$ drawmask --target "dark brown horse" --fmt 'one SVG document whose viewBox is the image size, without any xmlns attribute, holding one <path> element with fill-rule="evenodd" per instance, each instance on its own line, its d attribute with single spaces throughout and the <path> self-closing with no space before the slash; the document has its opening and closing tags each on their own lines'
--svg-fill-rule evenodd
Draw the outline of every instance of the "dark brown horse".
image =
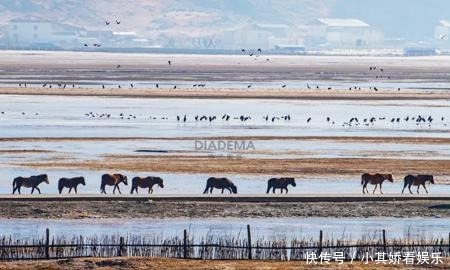
<svg viewBox="0 0 450 270">
<path fill-rule="evenodd" d="M 120 187 L 119 189 L 119 185 L 122 181 L 125 185 L 128 185 L 127 178 L 127 177 L 121 174 L 103 174 L 102 177 L 101 188 L 100 186 L 101 193 L 106 194 L 105 185 L 114 186 L 113 193 L 114 195 L 116 188 L 119 192 L 119 194 L 121 194 Z"/>
<path fill-rule="evenodd" d="M 64 187 L 65 188 L 69 188 L 68 194 L 69 193 L 70 194 L 72 189 L 74 189 L 74 190 L 77 195 L 77 187 L 79 184 L 86 185 L 84 177 L 77 177 L 73 178 L 60 178 L 58 182 L 58 186 L 59 194 L 61 194 Z"/>
<path fill-rule="evenodd" d="M 412 185 L 417 186 L 417 194 L 419 194 L 419 190 L 420 186 L 423 186 L 427 194 L 428 194 L 428 192 L 426 188 L 425 184 L 428 180 L 431 184 L 434 184 L 434 180 L 433 175 L 407 175 L 404 179 L 404 186 L 402 191 L 402 195 L 407 185 L 411 194 L 412 194 L 411 187 Z"/>
<path fill-rule="evenodd" d="M 369 183 L 376 186 L 375 187 L 372 194 L 374 194 L 376 190 L 378 185 L 380 185 L 380 193 L 383 194 L 382 189 L 382 185 L 385 180 L 387 180 L 393 183 L 393 179 L 392 174 L 381 174 L 377 173 L 372 175 L 373 174 L 364 173 L 361 177 L 361 185 L 363 185 L 363 194 L 369 193 L 367 186 Z"/>
<path fill-rule="evenodd" d="M 34 191 L 34 189 L 38 190 L 39 194 L 41 194 L 41 190 L 37 187 L 43 182 L 49 184 L 49 182 L 47 174 L 41 174 L 41 175 L 26 177 L 18 177 L 13 180 L 13 192 L 11 193 L 15 194 L 16 189 L 20 195 L 21 193 L 21 187 L 32 188 L 31 193 L 32 195 Z"/>
<path fill-rule="evenodd" d="M 137 195 L 138 193 L 138 187 L 143 188 L 148 188 L 148 194 L 153 193 L 153 186 L 157 184 L 159 187 L 164 188 L 163 179 L 159 177 L 155 177 L 150 176 L 146 177 L 134 177 L 132 180 L 132 184 L 131 193 L 132 195 L 135 189 Z"/>
<path fill-rule="evenodd" d="M 225 178 L 220 178 L 210 177 L 207 181 L 206 187 L 203 193 L 205 194 L 208 193 L 208 189 L 211 194 L 214 188 L 221 189 L 223 195 L 224 190 L 226 189 L 231 193 L 237 194 L 237 188 L 229 179 Z"/>
<path fill-rule="evenodd" d="M 281 192 L 282 194 L 284 189 L 288 194 L 288 186 L 291 185 L 294 187 L 296 186 L 296 183 L 294 178 L 288 178 L 284 177 L 286 178 L 272 178 L 268 180 L 268 185 L 266 194 L 267 193 L 269 193 L 272 188 L 274 194 L 276 189 L 281 189 Z"/>
</svg>

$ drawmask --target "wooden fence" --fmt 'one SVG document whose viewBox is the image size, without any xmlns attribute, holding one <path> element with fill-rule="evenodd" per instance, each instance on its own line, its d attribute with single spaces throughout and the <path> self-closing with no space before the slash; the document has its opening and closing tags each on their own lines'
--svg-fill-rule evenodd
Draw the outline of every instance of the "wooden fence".
<svg viewBox="0 0 450 270">
<path fill-rule="evenodd" d="M 391 253 L 398 252 L 402 253 L 406 252 L 423 253 L 421 252 L 438 253 L 443 257 L 450 256 L 450 232 L 447 239 L 442 238 L 422 239 L 386 239 L 386 230 L 382 230 L 382 237 L 378 239 L 374 237 L 365 236 L 355 242 L 348 239 L 324 239 L 322 230 L 319 232 L 318 239 L 289 239 L 284 238 L 272 239 L 259 238 L 252 242 L 251 226 L 247 224 L 246 237 L 222 236 L 218 237 L 211 235 L 205 236 L 194 242 L 194 238 L 189 236 L 185 229 L 182 237 L 163 238 L 158 236 L 149 238 L 138 236 L 120 236 L 116 235 L 86 238 L 82 236 L 69 238 L 65 236 L 58 236 L 51 238 L 49 229 L 46 229 L 45 237 L 38 239 L 15 239 L 11 236 L 3 236 L 0 240 L 0 261 L 25 260 L 55 259 L 89 257 L 110 257 L 131 256 L 208 259 L 260 259 L 283 260 L 305 260 L 308 253 L 314 253 L 318 255 L 322 253 L 334 254 L 341 251 L 344 260 L 359 260 L 369 253 L 372 257 L 378 252 Z"/>
</svg>

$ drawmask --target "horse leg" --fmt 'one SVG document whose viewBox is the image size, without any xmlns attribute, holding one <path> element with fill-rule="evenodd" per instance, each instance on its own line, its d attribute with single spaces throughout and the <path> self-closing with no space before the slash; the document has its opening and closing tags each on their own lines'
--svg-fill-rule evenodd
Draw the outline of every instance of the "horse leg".
<svg viewBox="0 0 450 270">
<path fill-rule="evenodd" d="M 75 186 L 74 189 L 75 190 L 75 194 L 77 194 L 77 186 Z"/>
<path fill-rule="evenodd" d="M 418 195 L 419 193 L 419 191 L 420 185 L 418 185 L 417 192 Z"/>
<path fill-rule="evenodd" d="M 377 188 L 378 184 L 375 184 L 375 189 L 374 187 L 373 194 L 374 194 Z"/>
<path fill-rule="evenodd" d="M 33 194 L 35 188 L 33 187 L 32 186 L 31 194 Z"/>
<path fill-rule="evenodd" d="M 383 194 L 382 189 L 382 183 L 380 183 L 380 194 Z"/>
<path fill-rule="evenodd" d="M 210 194 L 212 194 L 214 187 L 210 187 Z"/>
<path fill-rule="evenodd" d="M 364 183 L 363 186 L 362 191 L 364 195 L 365 193 L 365 189 L 367 185 L 367 183 Z"/>
<path fill-rule="evenodd" d="M 37 187 L 36 186 L 36 191 L 37 189 L 40 195 L 41 193 L 41 192 L 39 188 Z"/>
<path fill-rule="evenodd" d="M 266 193 L 267 195 L 270 191 L 271 187 L 268 185 Z"/>
<path fill-rule="evenodd" d="M 117 185 L 115 185 L 113 190 L 113 194 L 115 194 L 115 191 L 117 187 Z"/>
<path fill-rule="evenodd" d="M 21 192 L 21 186 L 19 186 L 17 190 L 20 196 Z"/>
<path fill-rule="evenodd" d="M 13 186 L 13 190 L 12 194 L 15 194 L 15 192 L 18 188 L 18 186 L 14 187 Z"/>
<path fill-rule="evenodd" d="M 285 191 L 286 189 L 286 194 L 288 194 L 288 190 L 286 186 Z"/>
<path fill-rule="evenodd" d="M 207 194 L 208 192 L 209 187 L 207 185 L 203 193 L 203 194 Z"/>
<path fill-rule="evenodd" d="M 221 194 L 225 193 L 224 192 L 224 188 L 222 188 Z"/>
<path fill-rule="evenodd" d="M 276 192 L 276 188 L 274 187 L 276 186 L 272 187 L 273 193 L 274 195 Z"/>
<path fill-rule="evenodd" d="M 411 190 L 411 184 L 409 184 L 408 188 L 410 192 L 410 194 L 413 194 Z"/>
<path fill-rule="evenodd" d="M 68 193 L 69 195 L 71 193 L 72 187 L 70 187 Z"/>
<path fill-rule="evenodd" d="M 407 185 L 407 183 L 405 183 L 403 189 L 402 190 L 402 194 L 403 194 L 405 189 Z"/>
<path fill-rule="evenodd" d="M 228 191 L 229 189 L 230 194 L 232 194 L 232 191 L 230 187 L 227 187 Z"/>
<path fill-rule="evenodd" d="M 426 191 L 427 195 L 428 193 L 428 192 L 426 188 L 425 183 L 423 183 L 423 186 Z"/>
<path fill-rule="evenodd" d="M 120 188 L 118 184 L 117 185 L 117 189 L 119 193 L 120 195 L 121 193 Z"/>
</svg>

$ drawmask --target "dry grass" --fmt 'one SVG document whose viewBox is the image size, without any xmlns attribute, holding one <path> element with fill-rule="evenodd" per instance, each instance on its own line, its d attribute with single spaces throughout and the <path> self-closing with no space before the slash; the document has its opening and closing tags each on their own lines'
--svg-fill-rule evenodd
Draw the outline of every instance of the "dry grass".
<svg viewBox="0 0 450 270">
<path fill-rule="evenodd" d="M 278 174 L 295 176 L 304 175 L 359 175 L 364 172 L 372 173 L 377 172 L 388 172 L 396 175 L 413 174 L 431 174 L 443 176 L 450 176 L 450 160 L 391 159 L 357 158 L 306 158 L 298 159 L 248 158 L 236 158 L 209 156 L 164 155 L 107 155 L 103 159 L 97 160 L 51 160 L 36 162 L 25 162 L 14 165 L 41 168 L 60 168 L 102 170 L 114 170 L 167 172 L 190 173 L 205 173 L 217 175 L 223 173 L 280 175 Z"/>
<path fill-rule="evenodd" d="M 316 100 L 421 100 L 450 99 L 450 92 L 446 91 L 433 91 L 433 92 L 421 90 L 405 90 L 400 92 L 387 90 L 378 92 L 366 91 L 355 92 L 341 89 L 329 91 L 316 91 L 305 89 L 270 90 L 264 89 L 253 89 L 249 90 L 243 89 L 214 89 L 206 88 L 200 89 L 180 88 L 176 91 L 153 89 L 141 89 L 137 90 L 131 89 L 118 89 L 114 88 L 106 89 L 92 89 L 80 88 L 74 89 L 44 88 L 36 88 L 30 87 L 26 88 L 10 87 L 2 87 L 0 90 L 0 95 L 45 95 L 68 96 L 100 96 L 119 97 L 142 98 L 192 98 L 237 99 L 241 98 L 264 99 L 293 99 Z"/>
<path fill-rule="evenodd" d="M 336 269 L 372 270 L 379 269 L 423 269 L 423 266 L 387 265 L 371 263 L 366 265 L 362 262 L 348 263 L 341 265 L 335 263 L 328 265 L 308 265 L 304 262 L 295 261 L 291 262 L 267 261 L 252 261 L 244 260 L 240 261 L 230 260 L 231 261 L 191 260 L 156 258 L 85 258 L 81 259 L 74 259 L 51 261 L 21 262 L 12 262 L 0 263 L 0 270 L 7 269 L 18 269 L 22 270 L 27 269 L 69 269 L 73 270 L 78 269 L 156 269 L 160 270 L 169 269 L 187 270 L 196 269 L 212 269 L 241 270 L 254 269 L 277 270 Z M 446 259 L 443 264 L 427 266 L 430 269 L 448 269 L 450 261 Z"/>
</svg>

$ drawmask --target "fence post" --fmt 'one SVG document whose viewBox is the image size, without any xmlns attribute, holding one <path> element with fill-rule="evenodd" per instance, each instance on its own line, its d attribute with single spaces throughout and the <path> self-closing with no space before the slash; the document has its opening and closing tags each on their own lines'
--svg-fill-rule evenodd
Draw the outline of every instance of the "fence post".
<svg viewBox="0 0 450 270">
<path fill-rule="evenodd" d="M 385 229 L 382 230 L 383 244 L 383 249 L 384 253 L 387 253 L 387 249 L 386 238 L 386 233 Z"/>
<path fill-rule="evenodd" d="M 323 236 L 323 232 L 324 231 L 320 230 L 319 237 L 319 245 L 318 254 L 319 256 L 322 252 Z"/>
<path fill-rule="evenodd" d="M 183 258 L 186 259 L 187 259 L 187 231 L 188 230 L 184 229 L 183 245 Z"/>
<path fill-rule="evenodd" d="M 124 256 L 123 255 L 124 243 L 124 239 L 122 235 L 120 238 L 119 244 L 118 257 Z"/>
<path fill-rule="evenodd" d="M 46 232 L 45 245 L 45 258 L 48 259 L 50 258 L 49 251 L 49 247 L 50 243 L 49 242 L 50 238 L 49 233 L 49 228 L 46 228 Z"/>
<path fill-rule="evenodd" d="M 252 258 L 252 252 L 251 235 L 251 231 L 249 223 L 247 226 L 247 234 L 248 238 L 247 236 L 248 242 L 248 259 L 251 260 Z"/>
</svg>

